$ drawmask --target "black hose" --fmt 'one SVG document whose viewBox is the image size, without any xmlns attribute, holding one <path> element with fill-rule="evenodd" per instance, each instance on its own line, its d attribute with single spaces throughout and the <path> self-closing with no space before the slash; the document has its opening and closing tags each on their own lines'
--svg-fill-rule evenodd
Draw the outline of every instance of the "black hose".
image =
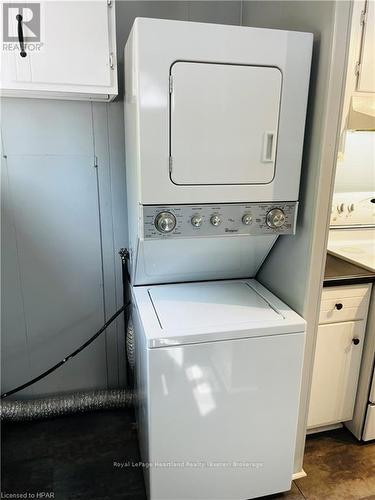
<svg viewBox="0 0 375 500">
<path fill-rule="evenodd" d="M 47 370 L 43 372 L 38 376 L 23 384 L 11 390 L 1 394 L 1 400 L 24 389 L 34 384 L 47 376 L 56 370 L 78 354 L 89 345 L 106 330 L 111 323 L 123 312 L 125 312 L 125 332 L 128 324 L 128 315 L 127 310 L 131 303 L 128 297 L 129 295 L 128 287 L 129 277 L 127 265 L 128 253 L 127 249 L 121 249 L 120 254 L 122 261 L 122 271 L 124 302 L 122 307 L 116 311 L 102 327 L 91 337 L 83 344 L 70 354 L 62 359 L 62 360 Z"/>
<path fill-rule="evenodd" d="M 56 370 L 78 354 L 95 340 L 98 336 L 102 334 L 111 323 L 124 311 L 125 311 L 130 304 L 130 303 L 125 304 L 114 314 L 111 317 L 94 335 L 78 348 L 59 362 L 47 370 L 42 373 L 38 376 L 23 384 L 11 390 L 1 394 L 1 400 L 32 385 L 44 378 Z"/>
</svg>

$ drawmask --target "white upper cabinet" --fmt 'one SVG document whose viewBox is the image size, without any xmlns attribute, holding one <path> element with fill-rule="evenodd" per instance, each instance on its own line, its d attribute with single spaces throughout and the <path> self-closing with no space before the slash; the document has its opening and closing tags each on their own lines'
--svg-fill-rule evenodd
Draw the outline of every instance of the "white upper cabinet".
<svg viewBox="0 0 375 500">
<path fill-rule="evenodd" d="M 375 92 L 375 2 L 370 0 L 366 2 L 364 13 L 362 16 L 362 21 L 363 31 L 361 39 L 361 46 L 358 70 L 357 91 L 362 92 Z"/>
<path fill-rule="evenodd" d="M 1 95 L 6 96 L 55 98 L 109 101 L 117 95 L 116 44 L 115 33 L 115 8 L 113 3 L 106 0 L 84 1 L 44 1 L 40 3 L 40 13 L 18 8 L 10 8 L 5 15 L 7 16 L 9 34 L 16 37 L 12 50 L 2 51 L 2 68 Z M 19 43 L 21 27 L 25 45 L 23 54 Z M 37 23 L 31 26 L 29 19 L 33 16 L 37 17 Z M 31 35 L 35 34 L 41 40 L 34 43 Z M 23 18 L 21 24 L 17 18 L 21 14 Z M 30 33 L 29 25 L 35 31 Z"/>
<path fill-rule="evenodd" d="M 271 182 L 274 176 L 282 76 L 279 68 L 271 67 L 185 62 L 177 62 L 171 68 L 171 158 L 173 166 L 171 177 L 174 183 L 184 185 L 253 184 L 266 184 Z"/>
<path fill-rule="evenodd" d="M 341 134 L 339 148 L 339 157 L 342 157 L 345 153 L 346 130 L 374 130 L 375 124 L 375 53 L 374 49 L 375 45 L 375 2 L 372 0 L 355 0 L 353 4 L 349 50 L 348 51 L 347 71 L 341 128 Z"/>
</svg>

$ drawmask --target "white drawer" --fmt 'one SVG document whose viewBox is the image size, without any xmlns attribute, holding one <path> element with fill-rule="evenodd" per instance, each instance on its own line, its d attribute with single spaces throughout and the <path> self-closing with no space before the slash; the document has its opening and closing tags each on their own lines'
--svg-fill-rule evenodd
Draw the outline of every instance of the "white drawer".
<svg viewBox="0 0 375 500">
<path fill-rule="evenodd" d="M 319 323 L 321 324 L 357 320 L 365 319 L 367 315 L 369 301 L 372 284 L 366 284 L 364 285 L 357 285 L 343 286 L 324 288 L 322 294 Z"/>
</svg>

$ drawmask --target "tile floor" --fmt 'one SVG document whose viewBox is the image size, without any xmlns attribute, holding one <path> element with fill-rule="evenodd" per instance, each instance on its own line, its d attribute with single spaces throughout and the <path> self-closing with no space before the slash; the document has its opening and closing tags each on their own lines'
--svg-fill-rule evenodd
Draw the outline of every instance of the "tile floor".
<svg viewBox="0 0 375 500">
<path fill-rule="evenodd" d="M 130 412 L 112 411 L 20 424 L 2 424 L 2 493 L 53 492 L 56 500 L 86 499 L 93 500 L 117 499 L 146 500 L 141 469 L 132 467 L 120 469 L 113 466 L 113 462 L 139 461 L 139 454 L 133 417 Z M 294 482 L 290 493 L 262 498 L 290 500 L 346 500 L 375 499 L 375 444 L 359 444 L 347 430 L 342 429 L 308 437 L 304 466 L 308 476 Z"/>
<path fill-rule="evenodd" d="M 359 443 L 350 432 L 344 428 L 338 430 L 312 435 L 307 438 L 305 452 L 304 467 L 307 477 L 294 481 L 301 495 L 292 497 L 297 499 L 320 500 L 326 499 L 343 500 L 375 499 L 375 442 L 367 443 Z"/>
</svg>

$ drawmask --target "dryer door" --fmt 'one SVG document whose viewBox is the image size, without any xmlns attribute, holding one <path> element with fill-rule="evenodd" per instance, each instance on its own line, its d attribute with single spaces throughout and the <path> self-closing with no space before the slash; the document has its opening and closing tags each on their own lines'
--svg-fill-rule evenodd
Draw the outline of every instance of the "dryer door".
<svg viewBox="0 0 375 500">
<path fill-rule="evenodd" d="M 171 179 L 175 184 L 190 185 L 266 184 L 272 182 L 275 174 L 279 113 L 281 96 L 282 74 L 278 68 L 272 67 L 186 62 L 175 62 L 171 69 L 172 84 L 171 89 L 170 133 Z"/>
</svg>

